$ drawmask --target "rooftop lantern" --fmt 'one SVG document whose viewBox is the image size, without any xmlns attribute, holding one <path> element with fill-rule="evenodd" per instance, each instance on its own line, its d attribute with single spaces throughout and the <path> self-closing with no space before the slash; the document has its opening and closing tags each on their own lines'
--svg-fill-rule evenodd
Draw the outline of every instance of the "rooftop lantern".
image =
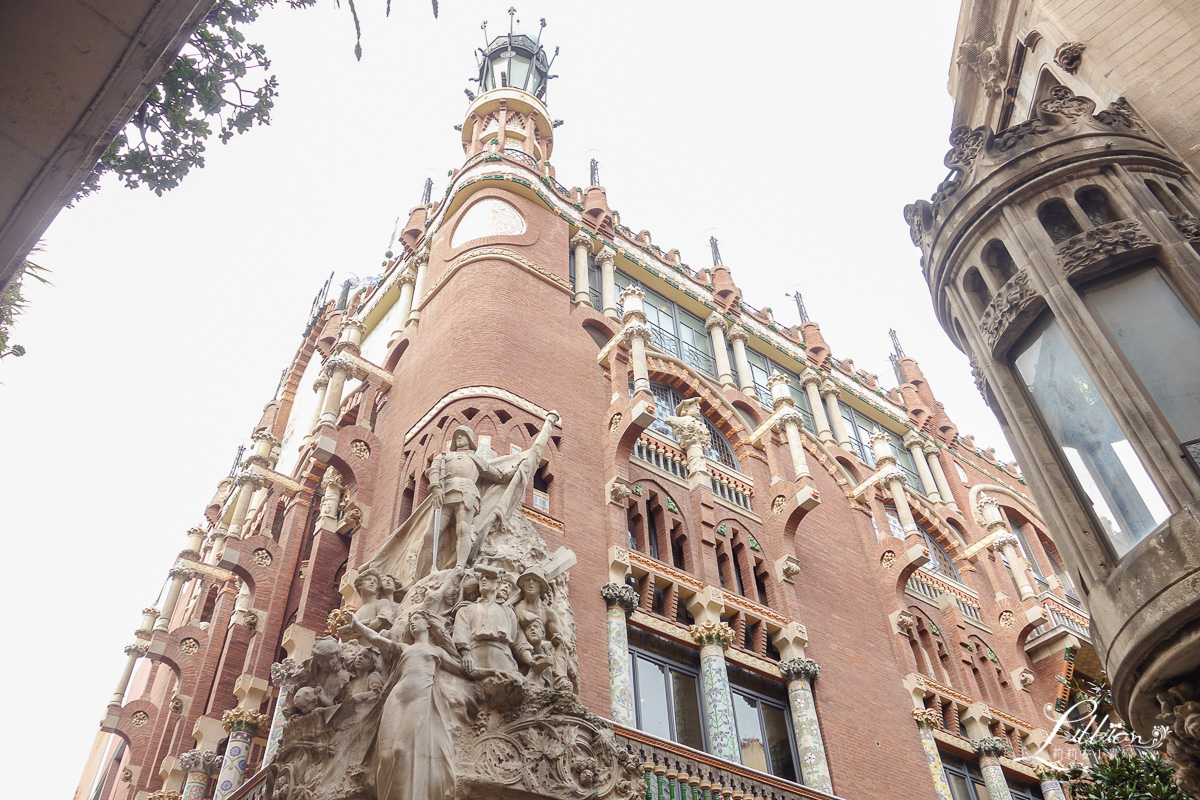
<svg viewBox="0 0 1200 800">
<path fill-rule="evenodd" d="M 552 57 L 548 58 L 540 42 L 542 32 L 546 25 L 546 19 L 541 19 L 536 39 L 514 32 L 516 8 L 509 8 L 510 28 L 508 34 L 494 38 L 478 51 L 480 56 L 479 75 L 477 81 L 481 93 L 500 88 L 513 88 L 529 93 L 544 103 L 546 99 L 546 84 L 553 76 L 549 75 L 549 70 L 558 53 L 557 46 Z M 487 22 L 482 27 L 487 42 Z"/>
</svg>

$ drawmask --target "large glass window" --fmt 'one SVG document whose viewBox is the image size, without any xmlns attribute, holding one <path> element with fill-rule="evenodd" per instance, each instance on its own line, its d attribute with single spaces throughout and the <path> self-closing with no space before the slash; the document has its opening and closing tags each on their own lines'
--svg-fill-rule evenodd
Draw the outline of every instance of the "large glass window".
<svg viewBox="0 0 1200 800">
<path fill-rule="evenodd" d="M 911 487 L 922 492 L 924 488 L 915 469 L 910 452 L 904 447 L 902 438 L 898 434 L 882 428 L 874 421 L 844 403 L 839 403 L 842 416 L 852 449 L 863 463 L 872 467 L 876 465 L 874 452 L 868 441 L 876 430 L 883 430 L 889 437 L 890 448 L 897 461 L 897 465 L 904 471 Z"/>
<path fill-rule="evenodd" d="M 701 714 L 698 671 L 692 666 L 679 663 L 654 653 L 631 647 L 634 683 L 636 724 L 639 729 L 654 736 L 679 743 L 697 750 L 705 750 L 704 731 Z"/>
<path fill-rule="evenodd" d="M 710 377 L 716 377 L 716 368 L 709 336 L 702 320 L 656 292 L 645 287 L 623 272 L 617 271 L 614 277 L 617 295 L 633 284 L 645 291 L 644 309 L 652 334 L 654 345 Z"/>
<path fill-rule="evenodd" d="M 1048 315 L 1034 327 L 1013 354 L 1013 363 L 1043 419 L 1048 436 L 1060 448 L 1105 534 L 1118 556 L 1123 555 L 1169 517 L 1169 511 L 1129 442 L 1096 389 L 1094 381 L 1066 339 L 1055 319 Z"/>
<path fill-rule="evenodd" d="M 777 372 L 789 378 L 789 392 L 796 406 L 803 418 L 803 427 L 815 433 L 815 427 L 807 395 L 800 383 L 799 378 L 796 374 L 776 363 L 757 351 L 747 348 L 746 353 L 751 372 L 754 394 L 762 405 L 769 410 L 773 407 L 773 402 L 767 381 L 773 372 Z M 731 354 L 731 363 L 735 362 Z"/>
<path fill-rule="evenodd" d="M 731 694 L 741 756 L 741 761 L 744 766 L 794 782 L 798 782 L 792 736 L 790 730 L 787 710 L 780 704 L 740 688 L 733 688 Z"/>
<path fill-rule="evenodd" d="M 941 753 L 944 774 L 950 789 L 953 800 L 991 800 L 984 781 L 977 764 L 965 762 Z M 1011 779 L 1006 776 L 1006 782 L 1013 800 L 1044 800 L 1039 786 Z"/>
<path fill-rule="evenodd" d="M 1086 294 L 1126 359 L 1180 441 L 1200 439 L 1200 326 L 1162 276 L 1158 269 L 1150 268 L 1116 278 L 1088 290 Z"/>
</svg>

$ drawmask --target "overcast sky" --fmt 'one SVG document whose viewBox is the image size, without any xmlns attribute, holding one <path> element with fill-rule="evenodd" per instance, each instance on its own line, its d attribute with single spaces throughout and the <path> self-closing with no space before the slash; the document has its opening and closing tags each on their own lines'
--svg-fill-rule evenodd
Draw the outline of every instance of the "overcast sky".
<svg viewBox="0 0 1200 800">
<path fill-rule="evenodd" d="M 53 287 L 28 286 L 31 305 L 12 336 L 29 354 L 0 362 L 5 465 L 0 523 L 10 567 L 0 595 L 13 623 L 3 669 L 11 723 L 4 732 L 12 796 L 69 797 L 144 606 L 155 603 L 168 568 L 262 411 L 298 344 L 313 296 L 330 272 L 375 275 L 395 222 L 417 203 L 426 176 L 441 196 L 448 170 L 464 160 L 454 125 L 462 123 L 484 16 L 492 35 L 507 31 L 507 4 L 442 0 L 440 20 L 432 19 L 428 0 L 393 0 L 391 19 L 383 19 L 382 3 L 360 0 L 364 55 L 357 63 L 349 9 L 325 0 L 313 10 L 275 9 L 248 32 L 266 45 L 282 89 L 272 125 L 209 147 L 207 165 L 163 198 L 108 182 L 99 194 L 60 214 L 36 259 L 52 270 Z M 525 31 L 547 16 L 543 44 L 561 47 L 548 97 L 552 116 L 563 119 L 551 160 L 565 186 L 586 184 L 588 159 L 596 156 L 611 205 L 634 231 L 648 228 L 663 249 L 678 248 L 693 268 L 709 264 L 708 237 L 713 234 L 748 304 L 771 307 L 785 325 L 799 321 L 788 291 L 800 290 L 835 354 L 880 375 L 891 387 L 888 328 L 894 326 L 961 430 L 1008 457 L 1008 448 L 972 383 L 966 361 L 937 325 L 901 211 L 904 203 L 930 194 L 942 177 L 950 113 L 946 82 L 958 5 L 950 0 L 858 3 L 615 2 L 601 4 L 517 4 Z"/>
</svg>

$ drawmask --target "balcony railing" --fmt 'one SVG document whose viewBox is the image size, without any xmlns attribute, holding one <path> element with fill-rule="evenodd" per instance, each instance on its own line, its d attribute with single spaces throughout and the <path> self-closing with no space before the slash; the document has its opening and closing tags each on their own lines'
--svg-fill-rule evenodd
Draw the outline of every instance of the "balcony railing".
<svg viewBox="0 0 1200 800">
<path fill-rule="evenodd" d="M 1070 606 L 1054 595 L 1044 593 L 1038 597 L 1047 613 L 1048 621 L 1034 630 L 1029 637 L 1030 642 L 1043 634 L 1058 628 L 1063 628 L 1090 641 L 1090 635 L 1089 620 L 1084 614 Z"/>
<path fill-rule="evenodd" d="M 632 452 L 632 456 L 685 481 L 689 476 L 689 472 L 685 453 L 680 449 L 664 443 L 655 438 L 643 433 L 635 444 Z"/>
<path fill-rule="evenodd" d="M 745 479 L 739 478 L 731 474 L 711 459 L 708 462 L 711 479 L 711 484 L 714 494 L 724 500 L 747 510 L 751 510 L 751 500 L 753 493 L 753 488 Z"/>
<path fill-rule="evenodd" d="M 822 792 L 716 758 L 708 754 L 671 742 L 658 739 L 639 731 L 614 725 L 618 741 L 641 760 L 645 771 L 645 800 L 801 800 L 815 800 L 833 797 Z"/>
<path fill-rule="evenodd" d="M 537 161 L 533 158 L 519 149 L 511 148 L 505 148 L 502 152 L 503 157 L 510 160 L 515 161 L 536 171 L 537 169 Z"/>
<path fill-rule="evenodd" d="M 944 594 L 952 596 L 956 605 L 964 616 L 974 621 L 982 623 L 982 615 L 981 608 L 973 592 L 965 587 L 952 585 L 949 581 L 924 570 L 917 570 L 910 577 L 907 583 L 907 589 L 935 603 L 939 602 L 939 597 Z"/>
</svg>

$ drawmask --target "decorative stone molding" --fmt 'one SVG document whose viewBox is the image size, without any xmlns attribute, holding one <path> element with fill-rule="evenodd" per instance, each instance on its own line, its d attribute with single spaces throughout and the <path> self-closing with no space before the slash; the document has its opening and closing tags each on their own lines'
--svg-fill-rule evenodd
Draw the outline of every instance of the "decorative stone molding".
<svg viewBox="0 0 1200 800">
<path fill-rule="evenodd" d="M 142 710 L 137 710 L 131 716 L 131 720 L 135 728 L 136 727 L 143 727 L 151 721 L 148 713 Z"/>
<path fill-rule="evenodd" d="M 1071 275 L 1109 256 L 1151 246 L 1153 242 L 1136 220 L 1122 220 L 1089 229 L 1061 243 L 1055 250 L 1060 262 L 1061 267 L 1066 274 Z"/>
<path fill-rule="evenodd" d="M 1169 219 L 1179 232 L 1191 243 L 1200 243 L 1200 221 L 1189 214 L 1169 216 Z"/>
<path fill-rule="evenodd" d="M 199 642 L 194 638 L 189 637 L 181 640 L 179 643 L 178 647 L 180 651 L 188 655 L 194 655 L 198 653 L 200 648 Z"/>
<path fill-rule="evenodd" d="M 161 790 L 149 794 L 147 800 L 181 800 L 181 794 L 176 791 L 165 791 Z"/>
<path fill-rule="evenodd" d="M 795 576 L 799 574 L 801 570 L 798 559 L 793 555 L 788 554 L 780 558 L 777 563 L 780 580 L 789 583 L 794 583 Z"/>
<path fill-rule="evenodd" d="M 361 440 L 353 440 L 350 445 L 350 450 L 353 455 L 360 459 L 364 460 L 369 459 L 371 452 L 367 443 Z"/>
<path fill-rule="evenodd" d="M 272 564 L 273 560 L 270 552 L 263 548 L 258 548 L 253 551 L 251 555 L 253 563 L 261 567 L 268 567 Z"/>
<path fill-rule="evenodd" d="M 1170 688 L 1158 693 L 1157 698 L 1161 712 L 1158 718 L 1167 726 L 1166 750 L 1176 767 L 1175 780 L 1181 789 L 1194 796 L 1200 794 L 1200 686 L 1191 681 L 1183 681 Z"/>
<path fill-rule="evenodd" d="M 926 440 L 922 447 L 922 452 L 927 456 L 937 456 L 940 449 L 932 440 Z"/>
<path fill-rule="evenodd" d="M 610 264 L 615 263 L 616 251 L 607 245 L 598 252 L 595 257 L 598 264 L 602 264 L 606 262 Z"/>
<path fill-rule="evenodd" d="M 924 443 L 924 438 L 914 430 L 910 430 L 904 435 L 902 442 L 905 448 L 922 448 Z"/>
<path fill-rule="evenodd" d="M 283 686 L 290 685 L 300 673 L 301 669 L 301 664 L 293 658 L 286 658 L 281 661 L 273 663 L 270 669 L 269 678 L 272 685 L 278 686 Z"/>
<path fill-rule="evenodd" d="M 326 360 L 323 366 L 324 373 L 331 376 L 334 372 L 339 371 L 350 374 L 353 374 L 355 370 L 355 364 L 347 358 L 335 356 Z"/>
<path fill-rule="evenodd" d="M 178 760 L 180 767 L 187 773 L 203 773 L 211 776 L 219 771 L 222 761 L 222 756 L 213 751 L 195 749 L 179 754 Z"/>
<path fill-rule="evenodd" d="M 715 328 L 720 328 L 724 332 L 727 328 L 727 324 L 723 317 L 718 312 L 712 312 L 705 321 L 705 326 L 706 330 L 711 332 Z"/>
<path fill-rule="evenodd" d="M 893 465 L 882 471 L 879 475 L 880 481 L 889 484 L 894 481 L 898 481 L 903 485 L 907 485 L 908 479 L 906 473 L 898 466 Z M 899 502 L 903 498 L 894 498 Z"/>
<path fill-rule="evenodd" d="M 1003 610 L 998 617 L 998 622 L 1001 627 L 1006 628 L 1011 628 L 1015 626 L 1016 620 L 1014 612 L 1010 610 Z"/>
<path fill-rule="evenodd" d="M 776 384 L 781 384 L 785 386 L 789 386 L 791 381 L 789 377 L 777 371 L 772 371 L 771 375 L 767 379 L 767 387 L 770 391 Z"/>
<path fill-rule="evenodd" d="M 648 344 L 652 339 L 652 331 L 648 324 L 637 322 L 632 322 L 625 325 L 621 332 L 622 338 L 622 343 L 627 347 L 631 345 L 632 340 L 637 338 Z"/>
<path fill-rule="evenodd" d="M 666 418 L 665 422 L 673 431 L 682 448 L 687 449 L 697 445 L 706 449 L 711 443 L 711 435 L 700 412 L 700 398 L 686 398 L 677 405 L 674 416 Z"/>
<path fill-rule="evenodd" d="M 1144 126 L 1124 97 L 1119 97 L 1104 110 L 1096 114 L 1096 119 L 1102 123 L 1111 127 L 1121 127 L 1142 132 L 1146 130 Z"/>
<path fill-rule="evenodd" d="M 269 722 L 269 718 L 264 714 L 256 710 L 248 709 L 233 709 L 225 711 L 222 717 L 222 723 L 227 731 L 241 730 L 249 732 L 253 736 L 258 735 L 259 731 L 265 728 Z"/>
<path fill-rule="evenodd" d="M 634 496 L 631 487 L 624 482 L 614 481 L 610 487 L 609 496 L 609 502 L 625 507 L 628 507 L 628 501 Z"/>
<path fill-rule="evenodd" d="M 361 335 L 366 333 L 366 324 L 360 320 L 352 318 L 343 319 L 339 327 L 339 335 L 348 330 L 355 330 Z"/>
<path fill-rule="evenodd" d="M 1046 99 L 1039 102 L 1037 107 L 1039 112 L 1054 117 L 1060 117 L 1073 122 L 1082 117 L 1090 116 L 1095 108 L 1095 102 L 1089 98 L 1076 96 L 1067 88 L 1063 86 L 1055 86 L 1050 91 L 1050 96 Z"/>
<path fill-rule="evenodd" d="M 423 251 L 415 254 L 410 263 L 410 265 L 413 269 L 417 269 L 428 264 L 430 257 L 428 250 Z"/>
<path fill-rule="evenodd" d="M 826 379 L 819 387 L 819 391 L 822 398 L 826 398 L 830 396 L 840 396 L 840 388 L 833 381 Z"/>
<path fill-rule="evenodd" d="M 1064 42 L 1055 51 L 1054 60 L 1057 65 L 1069 74 L 1076 74 L 1081 65 L 1082 55 L 1085 49 L 1085 44 L 1080 42 Z"/>
<path fill-rule="evenodd" d="M 610 582 L 602 586 L 600 592 L 608 604 L 620 607 L 626 615 L 630 614 L 638 607 L 638 594 L 631 586 Z"/>
<path fill-rule="evenodd" d="M 273 447 L 281 443 L 280 441 L 265 429 L 263 429 L 254 433 L 251 438 L 253 442 L 268 442 Z"/>
<path fill-rule="evenodd" d="M 168 572 L 169 577 L 173 579 L 180 579 L 184 581 L 191 580 L 195 574 L 194 570 L 186 567 L 176 566 L 171 568 Z"/>
<path fill-rule="evenodd" d="M 1019 684 L 1023 687 L 1027 687 L 1033 684 L 1036 678 L 1035 674 L 1027 668 L 1022 668 L 1017 676 Z"/>
<path fill-rule="evenodd" d="M 895 621 L 896 627 L 899 632 L 906 634 L 916 626 L 916 620 L 914 615 L 910 612 L 903 610 L 897 613 Z"/>
<path fill-rule="evenodd" d="M 329 382 L 329 376 L 323 372 L 318 375 L 314 382 L 313 386 L 314 392 L 316 392 L 327 387 Z"/>
<path fill-rule="evenodd" d="M 718 644 L 723 648 L 729 647 L 734 639 L 734 633 L 732 629 L 727 623 L 709 620 L 702 623 L 690 626 L 689 632 L 694 641 L 699 645 Z"/>
<path fill-rule="evenodd" d="M 975 385 L 982 398 L 987 402 L 987 382 L 982 368 L 974 359 L 970 359 L 970 364 L 972 376 Z"/>
<path fill-rule="evenodd" d="M 993 351 L 997 343 L 1008 328 L 1021 314 L 1041 300 L 1040 296 L 1031 284 L 1029 274 L 1021 270 L 1000 289 L 984 311 L 979 324 L 979 330 L 983 334 L 988 348 Z"/>
<path fill-rule="evenodd" d="M 943 721 L 941 715 L 938 711 L 931 709 L 913 709 L 912 715 L 917 724 L 921 728 L 930 729 L 941 728 Z"/>
<path fill-rule="evenodd" d="M 240 486 L 243 485 L 250 485 L 255 489 L 261 488 L 269 483 L 268 479 L 259 473 L 251 471 L 247 469 L 243 469 L 235 478 L 235 484 Z"/>
<path fill-rule="evenodd" d="M 998 758 L 1006 755 L 1009 749 L 1007 743 L 999 737 L 992 736 L 970 741 L 971 747 L 977 755 L 984 756 L 989 756 Z"/>
<path fill-rule="evenodd" d="M 138 658 L 144 657 L 148 652 L 148 646 L 141 644 L 133 644 L 125 646 L 124 653 L 128 656 L 134 656 Z"/>
<path fill-rule="evenodd" d="M 779 669 L 785 679 L 789 681 L 800 679 L 806 679 L 813 682 L 820 676 L 820 668 L 818 663 L 810 658 L 793 658 L 779 663 Z"/>
</svg>

